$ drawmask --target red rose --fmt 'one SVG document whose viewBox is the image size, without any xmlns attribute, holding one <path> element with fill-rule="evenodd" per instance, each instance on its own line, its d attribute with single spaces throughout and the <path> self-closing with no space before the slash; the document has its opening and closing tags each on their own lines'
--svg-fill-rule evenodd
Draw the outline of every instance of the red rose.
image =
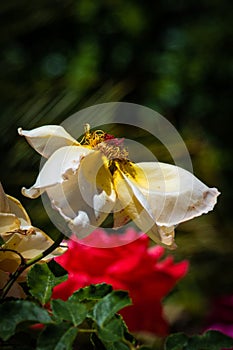
<svg viewBox="0 0 233 350">
<path fill-rule="evenodd" d="M 93 283 L 98 283 L 105 282 L 111 284 L 114 289 L 119 289 L 128 290 L 134 304 L 120 311 L 130 331 L 145 331 L 152 332 L 163 337 L 168 334 L 168 325 L 163 315 L 163 311 L 161 301 L 166 294 L 173 288 L 176 282 L 186 274 L 188 267 L 188 261 L 183 261 L 175 264 L 171 255 L 161 261 L 165 249 L 160 246 L 148 247 L 149 243 L 149 239 L 146 235 L 142 235 L 137 240 L 125 245 L 120 245 L 124 238 L 120 235 L 107 235 L 104 230 L 98 229 L 91 234 L 92 238 L 94 237 L 98 238 L 98 242 L 102 240 L 104 245 L 104 241 L 112 239 L 116 242 L 118 240 L 120 246 L 112 248 L 98 248 L 87 246 L 75 241 L 70 240 L 68 244 L 68 249 L 63 255 L 56 258 L 56 261 L 68 271 L 68 280 L 55 287 L 53 294 L 53 298 L 67 299 L 75 290 Z M 139 235 L 132 229 L 128 229 L 125 234 L 129 240 Z"/>
</svg>

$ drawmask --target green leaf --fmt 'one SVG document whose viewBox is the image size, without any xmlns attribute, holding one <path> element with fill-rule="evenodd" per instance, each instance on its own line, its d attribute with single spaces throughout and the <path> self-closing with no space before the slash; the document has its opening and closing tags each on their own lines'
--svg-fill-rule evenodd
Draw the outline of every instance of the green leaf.
<svg viewBox="0 0 233 350">
<path fill-rule="evenodd" d="M 82 301 L 89 300 L 94 301 L 102 299 L 103 297 L 111 292 L 112 292 L 112 286 L 105 283 L 101 283 L 99 284 L 92 284 L 86 287 L 82 288 L 81 288 L 75 292 L 73 294 L 69 299 L 69 300 L 74 301 Z"/>
<path fill-rule="evenodd" d="M 77 336 L 78 332 L 78 329 L 74 327 L 72 327 L 66 331 L 61 338 L 58 344 L 56 345 L 55 350 L 73 350 L 72 345 Z"/>
<path fill-rule="evenodd" d="M 101 328 L 99 326 L 98 331 L 98 335 L 99 337 L 102 341 L 111 342 L 111 343 L 117 341 L 124 338 L 124 331 L 125 327 L 121 317 L 118 315 L 117 315 L 111 319 L 105 326 Z"/>
<path fill-rule="evenodd" d="M 0 337 L 4 340 L 9 339 L 15 332 L 16 328 L 19 324 L 23 322 L 28 321 L 35 323 L 42 323 L 46 324 L 51 322 L 51 319 L 47 311 L 43 309 L 34 303 L 24 300 L 18 300 L 14 301 L 9 301 L 4 303 L 0 305 L 0 316 L 1 314 L 0 323 Z"/>
<path fill-rule="evenodd" d="M 193 350 L 197 350 L 201 349 L 206 350 L 220 350 L 223 348 L 229 348 L 233 347 L 233 339 L 218 331 L 213 330 L 209 330 L 211 331 L 208 331 L 202 335 L 195 335 L 190 338 L 187 349 Z"/>
<path fill-rule="evenodd" d="M 115 290 L 117 291 L 113 291 L 105 296 L 98 302 L 96 304 L 93 309 L 92 313 L 88 315 L 96 322 L 99 327 L 103 327 L 104 323 L 105 323 L 111 319 L 115 314 L 117 312 L 121 309 L 126 306 L 131 305 L 131 300 L 128 295 L 127 291 Z"/>
<path fill-rule="evenodd" d="M 183 333 L 174 333 L 176 334 L 172 334 L 167 337 L 165 343 L 165 350 L 183 350 L 183 348 L 187 345 L 189 340 L 188 336 L 187 336 Z"/>
<path fill-rule="evenodd" d="M 44 329 L 39 337 L 37 346 L 36 350 L 72 350 L 72 345 L 77 335 L 78 331 L 78 329 L 74 327 L 70 327 L 70 325 L 66 323 L 62 323 L 58 324 L 53 324 L 49 325 Z"/>
<path fill-rule="evenodd" d="M 233 339 L 230 337 L 218 331 L 213 330 L 209 330 L 211 331 L 208 331 L 202 335 L 202 340 L 203 342 L 207 342 L 209 345 L 211 342 L 211 349 L 215 350 L 215 349 L 217 350 L 221 348 L 229 348 L 233 347 Z"/>
<path fill-rule="evenodd" d="M 220 332 L 211 330 L 213 331 L 208 331 L 202 335 L 196 335 L 189 337 L 183 333 L 179 333 L 173 334 L 167 337 L 165 344 L 165 350 L 201 350 L 199 349 L 206 350 L 220 350 L 223 348 L 229 348 L 233 347 L 233 339 L 227 336 Z"/>
<path fill-rule="evenodd" d="M 52 305 L 53 315 L 59 320 L 64 320 L 72 322 L 74 326 L 77 326 L 83 322 L 86 317 L 87 313 L 87 309 L 86 309 L 85 305 L 81 304 L 77 302 L 73 302 L 69 300 L 65 301 L 58 299 L 54 300 L 52 300 L 51 305 Z"/>
<path fill-rule="evenodd" d="M 52 294 L 52 289 L 58 284 L 66 280 L 67 277 L 65 276 L 56 277 L 49 268 L 47 264 L 43 263 L 44 264 L 35 264 L 30 270 L 28 274 L 27 280 L 31 295 L 38 299 L 42 305 L 46 304 L 50 299 Z"/>
</svg>

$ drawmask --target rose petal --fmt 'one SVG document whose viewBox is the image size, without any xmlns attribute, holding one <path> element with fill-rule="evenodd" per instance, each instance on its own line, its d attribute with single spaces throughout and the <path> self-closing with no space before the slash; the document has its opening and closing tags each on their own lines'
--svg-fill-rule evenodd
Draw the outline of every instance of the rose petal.
<svg viewBox="0 0 233 350">
<path fill-rule="evenodd" d="M 7 195 L 10 211 L 12 213 L 17 217 L 20 219 L 21 224 L 26 225 L 31 225 L 31 221 L 26 211 L 20 202 L 20 201 L 15 198 L 11 196 Z"/>
<path fill-rule="evenodd" d="M 25 136 L 29 144 L 39 153 L 43 156 L 47 158 L 53 154 L 56 150 L 62 147 L 72 145 L 80 145 L 72 136 L 67 133 L 63 127 L 55 125 L 46 125 L 41 127 L 36 128 L 29 131 L 19 128 L 18 131 L 19 135 Z"/>
<path fill-rule="evenodd" d="M 57 209 L 62 216 L 68 223 L 68 225 L 73 232 L 80 238 L 84 237 L 90 233 L 103 222 L 112 209 L 115 203 L 116 197 L 112 182 L 112 177 L 106 163 L 106 158 L 98 151 L 90 151 L 88 155 L 81 160 L 79 170 L 74 173 L 71 172 L 67 173 L 67 180 L 54 187 L 47 188 L 47 192 L 54 208 Z"/>
<path fill-rule="evenodd" d="M 26 235 L 21 241 L 18 246 L 17 251 L 21 253 L 25 259 L 31 259 L 43 252 L 51 246 L 54 242 L 52 239 L 41 230 L 37 228 L 33 227 L 33 233 Z M 41 260 L 47 260 L 55 257 L 62 254 L 66 251 L 67 248 L 59 247 L 52 252 L 44 258 Z"/>
<path fill-rule="evenodd" d="M 4 213 L 0 213 L 0 234 L 4 241 L 8 239 L 7 237 L 8 233 L 8 232 L 16 230 L 20 228 L 20 220 L 13 214 Z"/>
<path fill-rule="evenodd" d="M 10 213 L 10 210 L 8 201 L 7 196 L 4 191 L 3 187 L 2 186 L 0 181 L 0 213 Z"/>
<path fill-rule="evenodd" d="M 137 174 L 134 179 L 132 176 L 128 176 L 128 181 L 135 185 L 146 198 L 149 205 L 158 225 L 170 227 L 208 212 L 213 209 L 213 208 L 216 203 L 216 199 L 219 194 L 216 188 L 209 188 L 192 174 L 185 170 L 176 166 L 162 163 L 154 163 L 139 163 L 134 165 L 139 175 Z M 145 174 L 141 177 L 141 171 Z M 138 166 L 141 170 L 137 170 Z"/>
<path fill-rule="evenodd" d="M 31 259 L 43 252 L 53 244 L 53 240 L 42 231 L 37 228 L 33 227 L 22 227 L 21 230 L 23 232 L 14 232 L 11 236 L 7 241 L 1 248 L 7 249 L 11 249 L 16 251 L 22 255 L 26 259 Z M 52 257 L 56 256 L 60 254 L 67 249 L 59 248 L 53 252 L 48 256 L 45 257 L 46 260 Z M 8 252 L 12 254 L 11 259 L 15 260 L 15 253 Z"/>
<path fill-rule="evenodd" d="M 173 227 L 159 227 L 156 223 L 154 216 L 145 196 L 141 192 L 138 187 L 134 185 L 134 183 L 129 181 L 127 176 L 119 169 L 114 174 L 114 183 L 118 197 L 124 209 L 124 213 L 126 213 L 135 223 L 139 228 L 141 230 L 146 233 L 156 242 L 161 243 L 174 249 L 174 231 Z"/>
<path fill-rule="evenodd" d="M 30 198 L 36 198 L 41 194 L 48 188 L 67 181 L 70 176 L 76 172 L 80 164 L 81 159 L 86 155 L 95 151 L 93 151 L 86 147 L 78 146 L 80 147 L 66 146 L 68 147 L 63 147 L 56 151 L 52 155 L 46 162 L 40 172 L 34 185 L 30 189 L 23 188 L 22 193 L 26 196 Z"/>
</svg>

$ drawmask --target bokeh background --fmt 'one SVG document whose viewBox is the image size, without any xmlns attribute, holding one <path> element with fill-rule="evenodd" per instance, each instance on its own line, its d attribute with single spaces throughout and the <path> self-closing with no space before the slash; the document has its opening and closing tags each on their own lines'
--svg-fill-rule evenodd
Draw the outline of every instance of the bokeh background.
<svg viewBox="0 0 233 350">
<path fill-rule="evenodd" d="M 34 181 L 38 171 L 40 158 L 17 133 L 17 126 L 29 129 L 46 124 L 59 124 L 70 115 L 83 108 L 98 103 L 114 101 L 125 101 L 144 105 L 161 113 L 176 127 L 185 141 L 193 161 L 194 173 L 210 186 L 217 186 L 222 194 L 214 212 L 179 226 L 177 230 L 178 249 L 173 254 L 176 260 L 190 259 L 190 272 L 167 299 L 166 311 L 176 330 L 193 330 L 202 328 L 212 302 L 218 295 L 233 294 L 233 280 L 232 271 L 233 261 L 232 202 L 233 186 L 232 147 L 233 143 L 232 128 L 232 118 L 233 32 L 232 28 L 233 8 L 231 1 L 225 0 L 134 1 L 130 0 L 41 0 L 37 1 L 21 0 L 0 1 L 0 43 L 1 47 L 0 66 L 0 128 L 1 180 L 6 192 L 19 198 L 25 206 L 33 219 L 33 223 L 52 235 L 56 234 L 44 210 L 40 199 L 32 201 L 22 197 L 20 189 L 23 185 L 30 186 Z M 149 138 L 145 137 L 144 143 L 153 150 L 159 160 L 166 161 L 166 156 L 160 147 L 154 148 Z"/>
</svg>

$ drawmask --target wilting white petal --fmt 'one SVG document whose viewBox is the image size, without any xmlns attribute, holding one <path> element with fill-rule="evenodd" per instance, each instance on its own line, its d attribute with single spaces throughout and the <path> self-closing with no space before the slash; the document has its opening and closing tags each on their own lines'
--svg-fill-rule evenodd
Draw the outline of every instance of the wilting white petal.
<svg viewBox="0 0 233 350">
<path fill-rule="evenodd" d="M 174 243 L 175 235 L 175 227 L 173 226 L 168 227 L 164 226 L 160 226 L 155 224 L 148 232 L 147 230 L 147 235 L 153 240 L 158 243 L 170 248 L 170 249 L 174 249 L 177 247 L 175 241 Z"/>
<path fill-rule="evenodd" d="M 5 233 L 6 235 L 11 231 L 13 231 L 19 229 L 21 224 L 25 224 L 30 225 L 31 223 L 27 213 L 19 201 L 13 197 L 6 195 L 2 187 L 1 182 L 0 184 L 0 210 L 1 208 L 0 215 L 0 233 L 3 239 L 5 240 Z"/>
<path fill-rule="evenodd" d="M 17 251 L 21 253 L 25 259 L 30 259 L 36 256 L 44 251 L 50 247 L 54 242 L 51 238 L 42 231 L 40 229 L 33 227 L 33 230 L 31 234 L 27 234 L 25 238 L 22 239 L 17 248 Z M 45 257 L 46 260 L 61 254 L 65 252 L 66 248 L 64 248 L 58 247 L 50 254 Z"/>
<path fill-rule="evenodd" d="M 0 213 L 0 235 L 3 239 L 5 242 L 6 238 L 6 235 L 8 235 L 8 232 L 16 230 L 20 228 L 20 224 L 21 224 L 20 220 L 13 214 L 9 213 Z"/>
<path fill-rule="evenodd" d="M 146 198 L 134 184 L 128 180 L 127 176 L 120 170 L 114 172 L 114 183 L 119 201 L 121 202 L 123 208 L 124 208 L 123 212 L 118 212 L 117 221 L 115 225 L 120 222 L 119 216 L 123 216 L 123 220 L 126 214 L 132 219 L 139 228 L 141 230 L 146 233 L 155 241 L 161 244 L 161 243 L 172 248 L 175 248 L 174 241 L 174 227 L 160 227 L 156 222 L 150 207 L 148 203 Z"/>
<path fill-rule="evenodd" d="M 19 265 L 21 261 L 19 254 L 17 254 L 18 246 L 22 238 L 22 233 L 21 235 L 14 233 L 9 233 L 5 235 L 5 239 L 7 239 L 7 241 L 0 247 L 4 250 L 0 250 L 0 269 L 8 272 L 12 272 L 16 270 Z"/>
<path fill-rule="evenodd" d="M 53 244 L 53 240 L 42 231 L 36 228 L 31 226 L 31 221 L 26 211 L 18 200 L 6 194 L 0 185 L 0 192 L 2 203 L 1 209 L 8 212 L 0 212 L 0 235 L 4 242 L 1 246 L 0 255 L 0 270 L 3 270 L 9 273 L 15 271 L 21 261 L 21 256 L 26 259 L 30 259 L 33 258 L 47 249 Z M 62 253 L 66 250 L 59 247 L 48 256 L 45 258 L 46 260 Z"/>
<path fill-rule="evenodd" d="M 93 223 L 98 221 L 95 218 L 94 214 L 90 208 L 86 211 L 79 210 L 76 217 L 75 218 L 71 220 L 67 220 L 69 228 L 70 228 L 71 232 L 75 234 L 77 237 L 81 239 L 87 236 L 91 233 L 93 232 L 97 225 L 93 227 Z M 104 215 L 103 220 L 105 217 Z"/>
<path fill-rule="evenodd" d="M 20 201 L 15 198 L 11 196 L 7 195 L 10 211 L 12 213 L 20 220 L 22 226 L 23 225 L 31 225 L 31 221 L 26 211 L 20 202 Z"/>
<path fill-rule="evenodd" d="M 9 203 L 8 202 L 7 195 L 6 195 L 2 186 L 0 182 L 0 213 L 10 213 Z"/>
<path fill-rule="evenodd" d="M 67 133 L 63 127 L 55 125 L 46 125 L 28 131 L 21 128 L 17 129 L 20 136 L 25 136 L 29 144 L 39 153 L 43 156 L 47 158 L 58 149 L 65 146 L 78 145 L 80 144 L 68 133 Z"/>
<path fill-rule="evenodd" d="M 176 166 L 157 162 L 159 163 L 139 163 L 134 165 L 136 170 L 138 166 L 137 172 L 140 176 L 128 177 L 128 181 L 136 186 L 145 197 L 155 218 L 157 225 L 164 226 L 172 226 L 201 215 L 212 210 L 216 203 L 216 199 L 219 194 L 216 188 L 209 188 L 189 172 Z"/>
<path fill-rule="evenodd" d="M 52 155 L 46 162 L 41 170 L 35 183 L 31 188 L 27 189 L 23 188 L 22 193 L 26 196 L 32 198 L 36 198 L 48 188 L 64 182 L 68 180 L 70 175 L 74 174 L 77 170 L 83 157 L 90 153 L 95 152 L 86 147 L 81 147 L 67 146 L 59 149 L 55 152 Z"/>
<path fill-rule="evenodd" d="M 48 248 L 54 243 L 52 239 L 39 229 L 31 226 L 21 227 L 21 231 L 17 232 L 14 232 L 4 245 L 3 244 L 2 248 L 7 249 L 11 249 L 16 251 L 22 255 L 25 259 L 29 259 L 33 258 Z M 65 251 L 63 248 L 57 248 L 50 256 L 46 256 L 46 260 L 60 254 Z M 9 260 L 11 256 L 12 261 L 16 259 L 15 253 L 11 252 L 5 252 L 9 255 L 7 260 Z"/>
<path fill-rule="evenodd" d="M 107 159 L 98 151 L 94 151 L 82 159 L 80 166 L 77 172 L 67 174 L 67 181 L 53 187 L 47 188 L 47 193 L 51 201 L 53 207 L 58 210 L 61 215 L 67 222 L 70 228 L 79 238 L 84 237 L 90 233 L 103 222 L 112 209 L 114 205 L 116 197 L 112 182 L 112 176 L 105 163 Z"/>
</svg>

